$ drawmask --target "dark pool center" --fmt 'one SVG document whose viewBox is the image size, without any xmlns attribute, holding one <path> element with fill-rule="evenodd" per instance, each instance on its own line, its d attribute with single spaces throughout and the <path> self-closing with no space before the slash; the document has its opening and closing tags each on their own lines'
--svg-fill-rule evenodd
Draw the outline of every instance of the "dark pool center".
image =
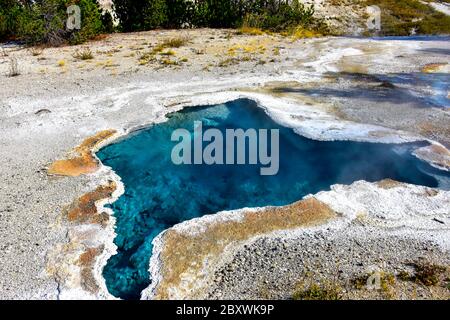
<svg viewBox="0 0 450 320">
<path fill-rule="evenodd" d="M 110 258 L 103 272 L 109 292 L 115 296 L 125 299 L 138 299 L 142 290 L 150 284 L 149 262 L 152 251 L 152 240 L 164 230 L 178 223 L 208 214 L 245 207 L 280 206 L 292 203 L 307 195 L 330 189 L 332 184 L 350 184 L 356 180 L 376 181 L 388 178 L 408 183 L 433 187 L 449 188 L 450 172 L 439 170 L 413 156 L 411 152 L 418 147 L 426 145 L 426 142 L 399 144 L 364 143 L 345 141 L 324 142 L 311 140 L 298 135 L 291 129 L 279 125 L 251 100 L 241 99 L 229 103 L 206 107 L 192 107 L 169 115 L 169 121 L 139 130 L 100 150 L 97 155 L 104 164 L 111 167 L 121 178 L 126 191 L 111 207 L 117 220 L 115 242 L 119 252 Z M 261 165 L 175 165 L 171 159 L 172 148 L 179 143 L 170 139 L 174 129 L 184 128 L 194 133 L 193 121 L 202 121 L 203 129 L 216 128 L 223 132 L 227 129 L 279 129 L 279 173 L 270 177 L 260 175 Z"/>
</svg>

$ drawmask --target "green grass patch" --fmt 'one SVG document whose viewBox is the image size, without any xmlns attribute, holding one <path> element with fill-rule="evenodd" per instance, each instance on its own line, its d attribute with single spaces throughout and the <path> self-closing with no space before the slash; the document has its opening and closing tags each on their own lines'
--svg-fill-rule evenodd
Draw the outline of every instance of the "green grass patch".
<svg viewBox="0 0 450 320">
<path fill-rule="evenodd" d="M 366 0 L 367 5 L 376 5 L 380 7 L 382 11 L 381 22 L 381 35 L 390 36 L 396 35 L 401 36 L 407 36 L 414 32 L 418 34 L 438 35 L 439 34 L 450 34 L 450 17 L 442 13 L 438 12 L 426 4 L 416 0 Z"/>
</svg>

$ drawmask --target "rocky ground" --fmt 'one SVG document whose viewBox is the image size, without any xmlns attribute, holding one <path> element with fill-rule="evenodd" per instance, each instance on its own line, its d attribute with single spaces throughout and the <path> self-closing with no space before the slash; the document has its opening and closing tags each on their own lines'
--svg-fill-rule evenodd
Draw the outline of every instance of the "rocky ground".
<svg viewBox="0 0 450 320">
<path fill-rule="evenodd" d="M 349 186 L 334 186 L 330 192 L 323 192 L 287 208 L 301 218 L 294 220 L 284 211 L 276 211 L 276 216 L 284 221 L 284 225 L 277 224 L 271 216 L 273 212 L 271 208 L 256 211 L 247 210 L 237 213 L 219 213 L 215 220 L 212 216 L 183 223 L 170 229 L 155 240 L 156 248 L 151 265 L 153 278 L 159 280 L 143 295 L 150 298 L 206 299 L 448 299 L 450 295 L 448 288 L 449 265 L 448 246 L 449 193 L 421 187 L 403 185 L 390 180 L 386 180 L 375 184 L 357 182 Z M 195 258 L 189 266 L 179 264 L 195 251 Z M 257 220 L 270 221 L 271 229 L 266 228 Z M 204 257 L 204 264 L 195 263 L 200 257 Z M 223 247 L 219 251 L 212 243 L 218 243 Z M 246 230 L 259 230 L 255 235 Z"/>
<path fill-rule="evenodd" d="M 345 299 L 448 299 L 450 295 L 448 290 L 449 256 L 426 229 L 415 231 L 421 236 L 411 234 L 412 230 L 404 226 L 390 227 L 385 229 L 378 224 L 373 225 L 374 211 L 365 216 L 360 216 L 343 229 L 324 228 L 316 232 L 298 231 L 298 237 L 291 238 L 283 236 L 262 237 L 249 244 L 239 247 L 232 260 L 218 269 L 206 294 L 208 298 L 230 299 L 247 298 L 271 299 L 314 298 Z M 429 268 L 434 282 L 427 283 L 421 276 L 424 268 Z M 442 229 L 441 236 L 448 237 L 448 228 Z M 390 218 L 388 213 L 384 222 L 387 226 Z M 360 192 L 354 187 L 354 193 Z"/>
<path fill-rule="evenodd" d="M 450 264 L 448 258 L 433 242 L 419 241 L 415 239 L 394 236 L 384 238 L 360 226 L 352 226 L 346 234 L 333 234 L 329 232 L 318 232 L 314 234 L 305 234 L 300 239 L 272 238 L 261 238 L 240 250 L 235 256 L 233 261 L 219 269 L 206 297 L 212 299 L 294 299 L 302 294 L 307 298 L 314 298 L 313 294 L 317 294 L 319 299 L 402 299 L 449 299 L 446 279 L 449 271 L 438 272 L 439 281 L 438 285 L 424 285 L 415 279 L 416 265 L 432 263 L 445 268 Z M 376 287 L 377 275 L 380 286 Z M 356 231 L 356 235 L 349 237 L 349 235 Z M 387 248 L 396 247 L 395 251 Z"/>
<path fill-rule="evenodd" d="M 302 133 L 315 139 L 330 138 L 375 141 L 386 139 L 401 142 L 427 137 L 449 147 L 448 111 L 428 100 L 432 86 L 422 86 L 385 79 L 385 75 L 402 73 L 447 72 L 449 43 L 446 39 L 404 41 L 343 38 L 295 39 L 272 35 L 244 35 L 228 30 L 206 30 L 158 31 L 122 35 L 118 33 L 82 46 L 41 49 L 3 45 L 0 54 L 0 124 L 1 145 L 0 160 L 3 164 L 0 174 L 0 297 L 5 299 L 112 298 L 106 291 L 101 274 L 102 263 L 115 251 L 112 242 L 112 217 L 107 227 L 97 224 L 70 221 L 66 215 L 76 199 L 113 179 L 114 175 L 105 168 L 93 173 L 76 177 L 49 176 L 46 170 L 53 161 L 71 156 L 70 151 L 84 140 L 102 130 L 113 129 L 120 135 L 135 127 L 163 120 L 166 113 L 191 105 L 217 103 L 241 97 L 249 97 L 288 115 L 295 114 Z M 313 253 L 313 241 L 305 253 L 298 248 L 308 246 L 310 236 L 302 235 L 298 240 L 283 238 L 256 241 L 240 251 L 235 260 L 242 270 L 232 276 L 227 266 L 224 273 L 205 295 L 209 297 L 235 297 L 243 290 L 253 297 L 289 297 L 302 278 L 304 269 L 296 261 L 309 259 Z M 343 260 L 343 269 L 330 266 L 323 269 L 323 273 L 333 274 L 341 270 L 347 280 L 381 260 L 390 265 L 384 270 L 397 276 L 408 260 L 416 261 L 422 256 L 439 265 L 448 264 L 448 249 L 436 240 L 399 235 L 373 241 L 371 228 L 366 237 L 357 232 L 348 239 L 337 231 L 332 234 L 318 233 L 317 247 L 328 247 L 332 238 L 336 246 L 322 258 Z M 272 288 L 276 274 L 269 268 L 284 261 L 289 270 L 280 274 L 280 284 L 286 285 L 286 291 Z M 349 249 L 363 257 L 362 267 L 354 266 L 355 257 Z M 258 264 L 265 264 L 260 276 L 250 272 Z M 381 258 L 378 243 L 383 243 L 389 252 Z M 258 259 L 255 251 L 268 256 L 270 264 Z M 440 148 L 444 162 L 448 160 L 448 149 Z M 184 38 L 180 45 L 171 44 L 169 40 Z M 104 248 L 104 254 L 93 254 L 95 248 Z M 235 286 L 234 277 L 241 279 L 242 287 Z M 418 297 L 430 297 L 423 288 Z M 90 52 L 93 58 L 83 60 L 84 53 Z M 358 223 L 354 222 L 350 230 L 360 230 Z M 362 243 L 363 247 L 353 247 L 353 240 Z M 257 279 L 258 286 L 250 286 L 252 279 Z M 18 71 L 13 73 L 14 61 L 17 61 Z M 354 93 L 349 96 L 340 94 L 349 91 Z M 422 234 L 436 234 L 426 229 Z M 222 271 L 215 270 L 213 274 L 221 275 Z M 350 290 L 345 297 L 353 297 Z"/>
</svg>

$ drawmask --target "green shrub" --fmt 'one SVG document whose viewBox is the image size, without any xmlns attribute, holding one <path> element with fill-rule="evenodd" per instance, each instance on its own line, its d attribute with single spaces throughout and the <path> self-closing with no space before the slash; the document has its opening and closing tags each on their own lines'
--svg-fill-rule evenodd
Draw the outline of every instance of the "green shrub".
<svg viewBox="0 0 450 320">
<path fill-rule="evenodd" d="M 172 28 L 178 28 L 187 26 L 194 27 L 233 28 L 242 26 L 245 20 L 257 20 L 258 27 L 276 31 L 285 29 L 289 27 L 312 25 L 314 11 L 313 7 L 306 7 L 297 0 L 293 0 L 290 4 L 286 2 L 277 0 L 198 0 L 194 1 L 184 0 L 114 0 L 115 10 L 120 22 L 123 31 L 135 31 L 146 30 L 159 27 Z"/>
<path fill-rule="evenodd" d="M 166 0 L 166 11 L 167 18 L 164 26 L 167 28 L 179 28 L 187 26 L 192 26 L 192 20 L 194 12 L 194 6 L 193 2 L 182 0 Z"/>
<path fill-rule="evenodd" d="M 135 31 L 142 31 L 164 26 L 167 21 L 167 6 L 165 0 L 113 0 L 115 12 L 120 21 L 121 30 L 126 32 Z"/>
<path fill-rule="evenodd" d="M 450 34 L 450 17 L 442 13 L 438 12 L 433 14 L 428 15 L 421 21 L 419 23 L 416 28 L 419 34 Z"/>
<path fill-rule="evenodd" d="M 22 13 L 23 10 L 21 4 L 20 6 L 16 0 L 0 0 L 0 41 L 8 40 L 7 39 L 15 36 L 17 29 L 17 22 L 18 18 Z"/>
<path fill-rule="evenodd" d="M 55 46 L 65 43 L 78 44 L 94 37 L 104 30 L 101 13 L 98 4 L 96 0 L 45 0 L 30 2 L 14 0 L 0 0 L 0 40 L 10 36 L 23 41 L 29 44 L 36 44 L 41 43 Z M 67 30 L 66 23 L 68 17 L 67 12 L 67 8 L 72 5 L 79 5 L 81 12 L 81 29 L 77 30 Z"/>
<path fill-rule="evenodd" d="M 51 0 L 41 4 L 34 4 L 24 10 L 17 20 L 17 35 L 19 39 L 23 40 L 29 44 L 43 43 L 47 43 L 51 45 L 59 45 L 63 43 L 65 34 L 65 26 L 63 22 L 63 17 L 61 13 L 62 9 L 58 4 L 57 1 Z"/>
<path fill-rule="evenodd" d="M 144 30 L 152 29 L 164 26 L 167 22 L 167 8 L 165 0 L 152 0 L 147 2 L 149 3 L 144 13 L 145 15 L 144 24 Z"/>
<path fill-rule="evenodd" d="M 107 33 L 111 33 L 115 32 L 116 29 L 114 24 L 113 17 L 109 11 L 103 11 L 101 15 L 102 28 L 102 32 Z"/>
<path fill-rule="evenodd" d="M 204 23 L 203 27 L 204 26 L 212 27 L 217 28 L 225 28 L 236 27 L 242 22 L 243 14 L 245 9 L 242 1 L 226 0 L 206 0 L 201 3 L 198 9 L 198 13 L 196 12 L 197 19 L 197 23 Z"/>
<path fill-rule="evenodd" d="M 297 0 L 293 0 L 291 4 L 282 3 L 277 7 L 270 6 L 261 10 L 256 14 L 259 19 L 260 28 L 275 31 L 288 30 L 286 29 L 301 25 L 302 26 L 307 26 L 313 23 L 314 7 L 304 7 L 306 6 Z"/>
<path fill-rule="evenodd" d="M 67 6 L 75 4 L 79 6 L 81 10 L 81 29 L 77 31 L 71 32 L 69 36 L 69 42 L 73 44 L 77 44 L 82 43 L 94 37 L 103 31 L 103 27 L 101 17 L 101 11 L 96 0 L 72 0 L 70 1 L 65 1 Z"/>
</svg>

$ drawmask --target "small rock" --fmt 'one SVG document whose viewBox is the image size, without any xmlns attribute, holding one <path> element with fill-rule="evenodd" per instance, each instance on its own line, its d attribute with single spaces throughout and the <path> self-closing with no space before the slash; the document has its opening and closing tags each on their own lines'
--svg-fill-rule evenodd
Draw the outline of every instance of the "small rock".
<svg viewBox="0 0 450 320">
<path fill-rule="evenodd" d="M 50 113 L 52 112 L 48 109 L 41 109 L 37 111 L 36 110 L 35 115 L 39 115 L 37 116 Z"/>
<path fill-rule="evenodd" d="M 433 218 L 433 221 L 437 222 L 441 224 L 445 224 L 445 222 L 436 218 Z"/>
</svg>

